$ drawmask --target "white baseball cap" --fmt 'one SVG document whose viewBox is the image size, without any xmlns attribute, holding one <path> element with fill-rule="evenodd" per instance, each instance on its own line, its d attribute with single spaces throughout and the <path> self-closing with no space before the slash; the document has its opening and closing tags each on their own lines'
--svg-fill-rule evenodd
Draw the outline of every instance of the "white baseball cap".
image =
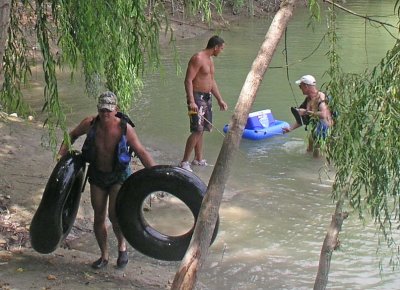
<svg viewBox="0 0 400 290">
<path fill-rule="evenodd" d="M 299 85 L 302 83 L 307 84 L 305 85 L 310 85 L 314 86 L 316 85 L 316 81 L 314 77 L 311 75 L 305 75 L 300 78 L 300 79 L 295 82 L 298 86 Z"/>
</svg>

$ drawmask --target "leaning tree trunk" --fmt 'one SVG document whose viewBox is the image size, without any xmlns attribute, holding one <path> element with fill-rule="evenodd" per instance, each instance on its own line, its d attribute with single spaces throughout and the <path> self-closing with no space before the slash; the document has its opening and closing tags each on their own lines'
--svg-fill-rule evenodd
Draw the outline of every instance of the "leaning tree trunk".
<svg viewBox="0 0 400 290">
<path fill-rule="evenodd" d="M 3 58 L 5 50 L 6 45 L 7 33 L 9 25 L 10 17 L 10 0 L 0 0 L 0 75 L 1 75 L 3 68 Z"/>
<path fill-rule="evenodd" d="M 335 213 L 333 214 L 330 226 L 325 237 L 321 251 L 318 271 L 314 285 L 314 290 L 325 290 L 328 282 L 328 276 L 330 268 L 330 264 L 333 252 L 335 250 L 339 247 L 340 243 L 339 238 L 339 234 L 341 230 L 343 222 L 348 216 L 348 212 L 342 212 L 343 201 L 339 200 L 336 205 Z"/>
<path fill-rule="evenodd" d="M 205 260 L 211 240 L 212 234 L 214 230 L 223 193 L 235 152 L 238 149 L 245 124 L 252 105 L 255 99 L 257 91 L 262 81 L 264 75 L 272 59 L 272 57 L 293 14 L 294 6 L 299 0 L 287 0 L 282 2 L 280 9 L 276 14 L 271 24 L 261 47 L 243 86 L 233 115 L 229 127 L 230 129 L 225 138 L 215 166 L 210 179 L 206 194 L 204 198 L 191 242 L 187 251 L 176 274 L 171 289 L 193 289 L 197 279 L 197 274 Z"/>
</svg>

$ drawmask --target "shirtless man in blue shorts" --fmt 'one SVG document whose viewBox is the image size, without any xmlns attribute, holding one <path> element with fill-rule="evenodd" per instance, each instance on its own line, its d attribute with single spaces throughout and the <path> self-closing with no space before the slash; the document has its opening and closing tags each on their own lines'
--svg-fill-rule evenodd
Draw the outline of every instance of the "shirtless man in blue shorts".
<svg viewBox="0 0 400 290">
<path fill-rule="evenodd" d="M 91 202 L 94 212 L 94 230 L 95 236 L 101 251 L 101 257 L 91 264 L 93 268 L 98 269 L 107 266 L 109 258 L 106 221 L 107 213 L 107 202 L 108 204 L 108 215 L 118 242 L 118 252 L 117 267 L 122 269 L 128 263 L 128 259 L 126 242 L 118 225 L 116 211 L 116 202 L 117 194 L 123 182 L 129 177 L 130 171 L 130 159 L 126 162 L 121 162 L 116 149 L 123 141 L 122 135 L 125 134 L 127 143 L 139 158 L 145 167 L 153 167 L 155 163 L 145 147 L 141 144 L 133 126 L 123 118 L 117 110 L 117 98 L 113 92 L 105 92 L 100 95 L 97 106 L 98 112 L 98 116 L 90 116 L 86 118 L 75 128 L 69 134 L 72 143 L 80 136 L 87 134 L 88 136 L 82 149 L 82 153 L 86 161 L 90 163 L 88 173 L 90 188 Z M 67 153 L 68 149 L 65 142 L 61 146 L 59 152 L 59 156 L 63 156 Z"/>
<path fill-rule="evenodd" d="M 215 96 L 221 111 L 227 110 L 227 105 L 222 98 L 214 77 L 214 65 L 212 57 L 217 56 L 224 50 L 224 40 L 218 36 L 212 36 L 209 40 L 206 48 L 193 55 L 189 61 L 184 82 L 190 121 L 190 129 L 191 133 L 187 140 L 184 155 L 180 165 L 184 169 L 192 171 L 189 160 L 191 154 L 194 149 L 194 158 L 191 164 L 203 166 L 207 165 L 206 161 L 203 157 L 203 131 L 211 131 L 212 123 L 212 96 Z"/>
</svg>

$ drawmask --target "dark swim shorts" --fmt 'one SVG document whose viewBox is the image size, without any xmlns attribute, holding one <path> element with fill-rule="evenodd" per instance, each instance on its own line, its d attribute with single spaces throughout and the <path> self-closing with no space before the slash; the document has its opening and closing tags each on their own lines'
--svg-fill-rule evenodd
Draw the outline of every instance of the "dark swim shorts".
<svg viewBox="0 0 400 290">
<path fill-rule="evenodd" d="M 210 93 L 194 92 L 194 100 L 198 108 L 198 114 L 189 115 L 190 121 L 190 132 L 194 132 L 211 131 L 212 127 L 212 94 Z"/>
<path fill-rule="evenodd" d="M 103 172 L 96 169 L 95 166 L 90 165 L 88 171 L 88 180 L 90 184 L 94 184 L 102 189 L 107 190 L 112 186 L 116 184 L 122 184 L 131 174 L 131 169 L 129 165 L 125 170 L 121 171 L 109 172 Z"/>
</svg>

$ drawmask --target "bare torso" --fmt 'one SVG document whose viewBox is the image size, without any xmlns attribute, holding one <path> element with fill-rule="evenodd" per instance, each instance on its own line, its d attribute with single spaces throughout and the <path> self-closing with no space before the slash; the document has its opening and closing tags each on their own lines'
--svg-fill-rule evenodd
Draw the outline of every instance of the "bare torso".
<svg viewBox="0 0 400 290">
<path fill-rule="evenodd" d="M 315 98 L 310 98 L 310 100 L 307 104 L 307 110 L 310 111 L 317 111 L 319 110 L 318 106 L 319 98 L 318 96 Z"/>
<path fill-rule="evenodd" d="M 307 111 L 318 112 L 320 112 L 319 117 L 322 120 L 329 126 L 332 126 L 332 121 L 331 114 L 330 110 L 327 105 L 327 97 L 324 93 L 320 92 L 318 92 L 315 97 L 311 98 L 309 102 L 307 104 Z"/>
<path fill-rule="evenodd" d="M 193 79 L 192 83 L 194 92 L 210 92 L 212 88 L 214 79 L 214 66 L 212 58 L 208 54 L 202 51 L 193 56 L 191 60 L 190 59 L 190 64 L 197 68 L 198 68 L 197 73 Z"/>
<path fill-rule="evenodd" d="M 105 172 L 110 172 L 113 170 L 116 147 L 120 140 L 122 135 L 122 130 L 120 126 L 120 118 L 113 116 L 108 117 L 103 116 L 104 118 L 98 122 L 96 130 L 95 147 L 96 145 L 96 166 L 98 170 Z"/>
</svg>

